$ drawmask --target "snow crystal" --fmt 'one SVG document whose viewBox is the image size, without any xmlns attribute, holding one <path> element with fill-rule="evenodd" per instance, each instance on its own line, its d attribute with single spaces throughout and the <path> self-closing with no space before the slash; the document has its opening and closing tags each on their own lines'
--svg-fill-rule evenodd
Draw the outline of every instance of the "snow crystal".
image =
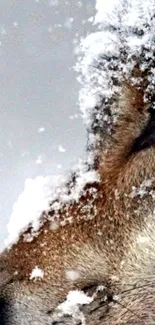
<svg viewBox="0 0 155 325">
<path fill-rule="evenodd" d="M 66 149 L 61 145 L 58 146 L 58 151 L 62 153 L 66 152 Z"/>
<path fill-rule="evenodd" d="M 39 268 L 36 266 L 32 271 L 30 275 L 30 280 L 38 280 L 36 279 L 40 278 L 42 279 L 44 276 L 44 271 Z"/>
<path fill-rule="evenodd" d="M 38 156 L 35 162 L 37 163 L 35 164 L 42 164 L 43 163 L 42 158 L 41 156 Z"/>
<path fill-rule="evenodd" d="M 43 127 L 41 127 L 38 129 L 38 133 L 41 133 L 45 131 L 45 128 Z"/>
</svg>

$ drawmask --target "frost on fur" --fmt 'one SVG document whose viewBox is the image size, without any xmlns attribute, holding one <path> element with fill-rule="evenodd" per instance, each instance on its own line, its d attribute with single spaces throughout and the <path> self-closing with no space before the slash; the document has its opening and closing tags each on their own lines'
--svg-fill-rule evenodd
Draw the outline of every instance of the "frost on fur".
<svg viewBox="0 0 155 325">
<path fill-rule="evenodd" d="M 120 113 L 119 101 L 122 91 L 122 87 L 127 82 L 139 89 L 143 90 L 143 98 L 145 103 L 153 102 L 154 95 L 155 75 L 155 70 L 154 66 L 155 60 L 155 40 L 153 31 L 155 30 L 155 4 L 154 0 L 143 1 L 139 0 L 114 0 L 107 2 L 100 0 L 96 0 L 96 7 L 97 12 L 94 23 L 98 25 L 98 32 L 92 33 L 85 39 L 81 41 L 81 51 L 76 68 L 80 73 L 79 79 L 82 84 L 79 100 L 79 104 L 85 123 L 90 135 L 88 141 L 90 148 L 101 142 L 100 137 L 102 134 L 102 137 L 112 133 L 115 124 Z"/>
<path fill-rule="evenodd" d="M 25 187 L 23 192 L 19 196 L 13 207 L 12 215 L 11 216 L 7 227 L 8 229 L 8 237 L 5 242 L 6 245 L 10 245 L 18 240 L 20 233 L 24 231 L 29 227 L 31 228 L 31 232 L 25 233 L 24 236 L 24 240 L 28 242 L 32 241 L 34 236 L 38 234 L 39 230 L 42 225 L 43 220 L 41 217 L 44 212 L 44 218 L 48 217 L 48 211 L 52 209 L 57 213 L 63 204 L 74 202 L 77 202 L 82 193 L 85 186 L 88 182 L 91 183 L 99 181 L 99 177 L 96 171 L 89 169 L 87 164 L 86 164 L 80 160 L 78 164 L 74 166 L 71 174 L 67 176 L 61 175 L 44 177 L 39 175 L 36 179 L 27 179 L 25 183 Z M 55 231 L 59 225 L 59 220 L 55 220 L 51 219 L 51 230 Z"/>
<path fill-rule="evenodd" d="M 49 208 L 57 212 L 60 208 L 60 206 L 69 202 L 78 201 L 86 184 L 100 181 L 97 173 L 92 169 L 96 155 L 95 150 L 99 145 L 105 146 L 106 138 L 113 134 L 115 125 L 120 114 L 120 107 L 121 95 L 127 83 L 134 86 L 134 88 L 141 91 L 144 103 L 153 102 L 154 97 L 155 75 L 155 70 L 154 66 L 155 60 L 155 39 L 153 33 L 155 29 L 155 5 L 154 0 L 113 0 L 107 3 L 101 0 L 96 0 L 96 8 L 97 12 L 94 21 L 97 31 L 89 35 L 81 41 L 80 52 L 76 69 L 79 74 L 79 80 L 82 85 L 79 98 L 79 104 L 86 127 L 88 131 L 88 138 L 87 145 L 89 154 L 88 155 L 87 164 L 81 163 L 79 168 L 76 165 L 71 177 L 67 178 L 62 176 L 58 177 L 50 177 L 46 179 L 42 177 L 32 180 L 26 181 L 24 193 L 20 195 L 13 208 L 13 212 L 10 219 L 8 227 L 9 236 L 7 244 L 18 239 L 19 233 L 24 230 L 29 225 L 32 230 L 32 235 L 38 231 L 42 224 L 39 216 L 45 211 L 44 216 L 48 216 Z M 51 219 L 51 229 L 54 231 L 59 226 L 59 222 Z M 31 241 L 33 236 L 26 234 L 24 240 Z"/>
<path fill-rule="evenodd" d="M 44 271 L 36 266 L 32 271 L 30 275 L 30 280 L 32 280 L 36 281 L 38 279 L 42 279 L 44 276 Z"/>
<path fill-rule="evenodd" d="M 84 325 L 86 324 L 84 315 L 82 311 L 80 311 L 80 306 L 84 305 L 89 304 L 93 301 L 94 297 L 91 297 L 87 296 L 84 292 L 77 290 L 73 290 L 75 291 L 70 291 L 67 296 L 67 299 L 57 307 L 55 314 L 55 315 L 52 316 L 57 319 L 67 315 L 72 317 L 73 319 L 73 321 L 80 321 L 81 324 Z"/>
</svg>

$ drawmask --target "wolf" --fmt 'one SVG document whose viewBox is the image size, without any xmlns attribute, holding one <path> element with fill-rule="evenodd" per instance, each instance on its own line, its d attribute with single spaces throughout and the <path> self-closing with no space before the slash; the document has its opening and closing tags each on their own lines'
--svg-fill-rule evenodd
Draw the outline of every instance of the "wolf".
<svg viewBox="0 0 155 325">
<path fill-rule="evenodd" d="M 109 87 L 113 86 L 114 90 L 111 96 L 107 98 L 103 95 L 98 105 L 94 108 L 91 129 L 92 133 L 98 136 L 94 149 L 94 162 L 93 167 L 99 176 L 98 180 L 86 183 L 78 200 L 72 200 L 68 202 L 53 202 L 48 212 L 44 212 L 40 218 L 40 229 L 33 235 L 32 225 L 28 225 L 27 229 L 20 233 L 19 239 L 0 254 L 0 324 L 16 325 L 41 324 L 39 325 L 62 324 L 117 325 L 134 325 L 155 324 L 155 243 L 154 239 L 155 229 L 155 109 L 154 103 L 155 97 L 154 80 L 153 76 L 155 64 L 155 5 L 153 4 L 146 19 L 136 26 L 128 25 L 122 21 L 124 16 L 128 14 L 131 3 L 126 1 L 117 14 L 119 25 L 112 21 L 101 28 L 117 36 L 120 42 L 117 55 L 113 51 L 99 56 L 96 65 L 97 70 L 109 72 Z M 57 306 L 64 301 L 68 292 L 77 289 L 95 297 L 89 305 L 80 308 L 85 316 L 84 320 L 78 320 L 63 316 L 58 319 L 54 317 Z M 67 185 L 69 194 L 76 185 L 76 175 L 73 176 Z M 132 53 L 130 45 L 131 37 L 137 40 L 138 46 Z M 108 125 L 104 117 L 106 112 L 111 124 Z M 117 106 L 117 119 L 113 120 L 114 112 Z M 96 289 L 100 286 L 104 289 L 100 292 Z"/>
</svg>

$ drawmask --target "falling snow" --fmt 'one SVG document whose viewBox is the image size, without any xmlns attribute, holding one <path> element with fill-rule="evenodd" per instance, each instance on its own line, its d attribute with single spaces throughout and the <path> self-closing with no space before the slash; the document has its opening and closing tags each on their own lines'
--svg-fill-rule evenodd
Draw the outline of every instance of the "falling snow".
<svg viewBox="0 0 155 325">
<path fill-rule="evenodd" d="M 66 152 L 66 149 L 61 145 L 58 146 L 58 151 L 62 153 Z"/>
</svg>

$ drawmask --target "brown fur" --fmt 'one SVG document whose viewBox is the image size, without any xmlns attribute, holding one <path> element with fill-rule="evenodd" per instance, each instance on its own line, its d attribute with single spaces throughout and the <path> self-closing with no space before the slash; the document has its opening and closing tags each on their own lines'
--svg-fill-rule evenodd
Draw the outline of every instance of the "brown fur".
<svg viewBox="0 0 155 325">
<path fill-rule="evenodd" d="M 51 210 L 48 215 L 42 215 L 42 226 L 37 236 L 30 242 L 25 241 L 25 236 L 31 231 L 30 227 L 25 233 L 21 234 L 19 241 L 1 255 L 1 297 L 6 299 L 9 304 L 8 311 L 9 317 L 8 324 L 12 325 L 19 324 L 28 324 L 51 324 L 52 317 L 48 311 L 57 306 L 59 302 L 63 300 L 70 289 L 76 287 L 83 289 L 87 285 L 93 288 L 100 284 L 104 284 L 106 288 L 106 294 L 107 300 L 102 303 L 95 302 L 86 308 L 87 324 L 130 325 L 155 324 L 154 281 L 155 256 L 154 233 L 155 229 L 154 214 L 154 192 L 155 150 L 152 146 L 146 150 L 130 155 L 131 149 L 134 141 L 141 133 L 143 129 L 147 124 L 149 118 L 148 107 L 143 102 L 143 91 L 133 87 L 130 83 L 124 82 L 122 89 L 122 96 L 118 99 L 121 113 L 112 138 L 108 145 L 106 153 L 100 154 L 98 169 L 101 179 L 99 183 L 87 184 L 78 202 L 72 202 L 62 206 L 58 212 L 58 226 L 56 230 L 51 230 L 51 224 L 57 217 L 55 211 Z M 35 265 L 44 270 L 44 278 L 35 282 L 30 279 L 30 275 Z M 143 181 L 149 179 L 153 180 L 142 195 L 132 196 L 133 187 L 140 188 Z M 71 281 L 66 275 L 69 270 L 75 270 L 80 275 L 76 281 Z M 64 324 L 68 324 L 69 320 L 64 320 Z M 119 296 L 115 300 L 115 294 Z M 68 217 L 72 217 L 71 221 Z"/>
</svg>

